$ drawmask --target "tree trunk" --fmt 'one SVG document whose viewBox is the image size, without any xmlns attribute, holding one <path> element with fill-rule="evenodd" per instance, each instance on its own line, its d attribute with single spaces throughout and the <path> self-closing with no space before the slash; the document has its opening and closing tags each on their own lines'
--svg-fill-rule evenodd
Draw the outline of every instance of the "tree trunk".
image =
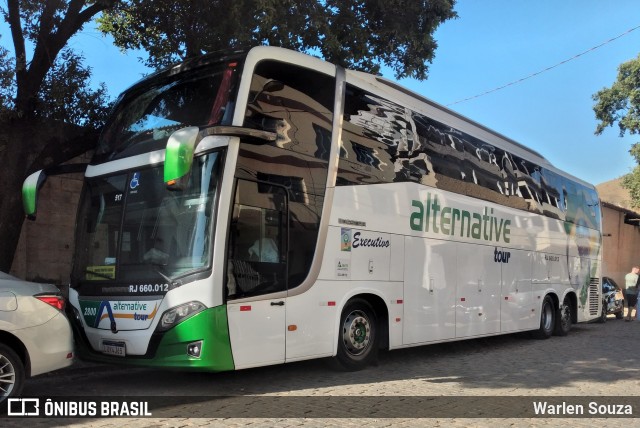
<svg viewBox="0 0 640 428">
<path fill-rule="evenodd" d="M 24 217 L 21 201 L 21 187 L 26 171 L 28 159 L 28 140 L 24 140 L 24 130 L 13 121 L 5 129 L 8 133 L 0 136 L 0 256 L 0 271 L 6 272 L 10 270 L 14 255 L 18 242 Z"/>
</svg>

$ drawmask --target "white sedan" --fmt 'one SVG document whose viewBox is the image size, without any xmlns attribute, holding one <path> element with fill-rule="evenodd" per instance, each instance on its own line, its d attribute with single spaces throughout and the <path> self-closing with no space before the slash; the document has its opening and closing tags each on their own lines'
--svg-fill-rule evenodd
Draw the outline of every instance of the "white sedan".
<svg viewBox="0 0 640 428">
<path fill-rule="evenodd" d="M 73 364 L 73 337 L 69 322 L 64 313 L 65 300 L 55 285 L 26 282 L 0 271 L 0 402 L 20 394 L 26 378 L 65 367 Z"/>
</svg>

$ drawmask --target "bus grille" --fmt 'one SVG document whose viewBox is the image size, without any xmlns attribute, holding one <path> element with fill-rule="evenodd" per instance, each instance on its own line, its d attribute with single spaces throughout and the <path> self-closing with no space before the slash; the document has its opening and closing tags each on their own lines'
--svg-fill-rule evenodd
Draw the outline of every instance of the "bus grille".
<svg viewBox="0 0 640 428">
<path fill-rule="evenodd" d="M 598 315 L 598 311 L 600 296 L 599 290 L 600 288 L 600 278 L 590 278 L 589 295 L 589 315 Z"/>
</svg>

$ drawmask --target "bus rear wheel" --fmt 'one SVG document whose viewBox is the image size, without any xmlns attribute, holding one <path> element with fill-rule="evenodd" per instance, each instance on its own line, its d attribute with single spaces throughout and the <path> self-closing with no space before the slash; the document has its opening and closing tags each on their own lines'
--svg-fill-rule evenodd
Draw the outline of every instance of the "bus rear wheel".
<svg viewBox="0 0 640 428">
<path fill-rule="evenodd" d="M 351 371 L 360 370 L 364 368 L 376 358 L 379 338 L 378 339 L 377 318 L 375 312 L 372 307 L 366 300 L 360 299 L 355 299 L 347 303 L 342 312 L 340 322 L 340 330 L 336 360 L 342 368 Z"/>
<path fill-rule="evenodd" d="M 572 307 L 568 297 L 563 301 L 563 304 L 558 307 L 555 323 L 554 334 L 560 336 L 566 336 L 571 329 L 572 325 Z"/>
<path fill-rule="evenodd" d="M 544 299 L 540 316 L 540 326 L 538 330 L 534 331 L 533 336 L 537 339 L 547 339 L 553 334 L 555 325 L 556 312 L 553 301 L 550 296 L 546 295 Z"/>
</svg>

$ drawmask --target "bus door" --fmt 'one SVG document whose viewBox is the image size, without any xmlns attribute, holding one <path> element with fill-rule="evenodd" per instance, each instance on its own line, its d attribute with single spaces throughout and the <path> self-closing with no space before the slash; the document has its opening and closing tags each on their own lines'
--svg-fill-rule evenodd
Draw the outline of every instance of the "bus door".
<svg viewBox="0 0 640 428">
<path fill-rule="evenodd" d="M 404 274 L 405 281 L 404 296 L 404 317 L 403 344 L 422 343 L 455 338 L 456 292 L 456 242 L 428 239 L 420 237 L 405 237 L 405 248 L 406 260 Z"/>
<path fill-rule="evenodd" d="M 500 306 L 502 271 L 501 266 L 502 262 L 498 255 L 497 247 L 464 243 L 460 243 L 458 247 L 458 261 L 457 294 L 456 317 L 456 337 L 460 338 L 491 334 L 500 332 Z"/>
<path fill-rule="evenodd" d="M 501 262 L 502 270 L 501 328 L 501 332 L 517 331 L 536 328 L 540 323 L 534 311 L 534 301 L 532 291 L 532 252 L 523 250 L 499 248 L 495 258 Z"/>
<path fill-rule="evenodd" d="M 288 236 L 288 195 L 286 189 L 280 186 L 267 183 L 237 179 L 235 198 L 229 234 L 226 290 L 230 340 L 236 369 L 263 365 L 283 363 L 285 359 L 287 268 Z"/>
</svg>

